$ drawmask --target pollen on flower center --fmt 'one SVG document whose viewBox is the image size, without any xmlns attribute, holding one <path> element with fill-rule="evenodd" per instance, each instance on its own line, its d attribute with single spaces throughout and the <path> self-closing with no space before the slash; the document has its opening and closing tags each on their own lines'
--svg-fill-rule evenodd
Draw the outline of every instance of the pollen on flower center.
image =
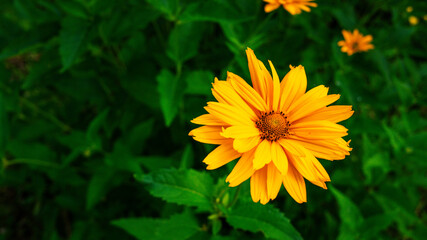
<svg viewBox="0 0 427 240">
<path fill-rule="evenodd" d="M 256 123 L 256 125 L 261 132 L 261 139 L 266 139 L 270 141 L 275 141 L 281 138 L 283 138 L 289 135 L 289 130 L 290 124 L 288 120 L 286 115 L 282 112 L 270 111 L 272 112 L 263 113 L 259 119 Z"/>
</svg>

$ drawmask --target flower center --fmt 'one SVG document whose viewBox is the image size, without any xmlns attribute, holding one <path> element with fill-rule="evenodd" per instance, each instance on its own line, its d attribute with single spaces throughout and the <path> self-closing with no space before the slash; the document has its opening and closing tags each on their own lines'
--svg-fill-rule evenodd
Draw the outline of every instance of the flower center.
<svg viewBox="0 0 427 240">
<path fill-rule="evenodd" d="M 358 50 L 359 45 L 357 41 L 355 43 L 354 41 L 351 45 L 351 48 L 354 50 Z"/>
<path fill-rule="evenodd" d="M 267 113 L 263 113 L 258 121 L 256 121 L 256 125 L 261 132 L 261 139 L 266 139 L 270 141 L 275 141 L 281 138 L 283 138 L 289 135 L 289 130 L 290 124 L 288 120 L 287 121 L 287 116 L 282 112 L 278 112 L 272 111 Z"/>
</svg>

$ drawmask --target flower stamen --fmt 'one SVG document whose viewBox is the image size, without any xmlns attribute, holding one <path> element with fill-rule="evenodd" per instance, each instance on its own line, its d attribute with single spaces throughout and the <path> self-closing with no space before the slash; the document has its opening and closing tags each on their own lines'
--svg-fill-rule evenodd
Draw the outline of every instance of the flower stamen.
<svg viewBox="0 0 427 240">
<path fill-rule="evenodd" d="M 280 111 L 280 112 L 271 111 L 262 114 L 258 121 L 256 121 L 256 127 L 260 130 L 261 134 L 261 139 L 266 139 L 270 141 L 275 141 L 281 138 L 284 138 L 289 135 L 289 129 L 291 125 L 287 119 L 287 117 L 284 113 Z"/>
</svg>

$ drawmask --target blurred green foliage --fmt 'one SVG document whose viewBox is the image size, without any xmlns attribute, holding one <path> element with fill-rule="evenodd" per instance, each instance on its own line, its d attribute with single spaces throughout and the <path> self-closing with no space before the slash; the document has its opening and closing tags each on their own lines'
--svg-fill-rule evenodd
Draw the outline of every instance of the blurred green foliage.
<svg viewBox="0 0 427 240">
<path fill-rule="evenodd" d="M 71 239 L 211 239 L 216 240 L 239 239 L 422 239 L 426 237 L 427 137 L 427 22 L 422 20 L 427 12 L 426 1 L 392 0 L 317 1 L 319 5 L 309 13 L 293 16 L 281 8 L 269 14 L 263 12 L 264 3 L 260 0 L 132 0 L 126 1 L 102 0 L 15 0 L 0 2 L 0 226 L 0 239 L 43 239 L 50 240 Z M 203 107 L 212 98 L 210 88 L 214 76 L 224 79 L 228 70 L 249 80 L 245 51 L 250 46 L 262 61 L 272 60 L 282 78 L 288 70 L 288 65 L 304 65 L 307 72 L 309 88 L 322 84 L 330 87 L 330 92 L 343 94 L 338 104 L 352 104 L 356 114 L 343 124 L 349 129 L 353 152 L 343 161 L 321 161 L 332 176 L 328 191 L 308 185 L 308 203 L 299 205 L 282 189 L 277 199 L 266 206 L 251 203 L 248 182 L 237 188 L 229 188 L 223 180 L 233 166 L 227 166 L 215 171 L 205 171 L 202 160 L 213 147 L 193 141 L 187 134 L 194 126 L 188 121 L 204 112 Z M 337 42 L 342 39 L 341 29 L 354 30 L 373 35 L 375 50 L 349 57 L 340 51 Z M 418 25 L 411 26 L 407 20 L 411 14 L 421 19 Z M 407 6 L 413 6 L 413 13 L 406 12 Z"/>
</svg>

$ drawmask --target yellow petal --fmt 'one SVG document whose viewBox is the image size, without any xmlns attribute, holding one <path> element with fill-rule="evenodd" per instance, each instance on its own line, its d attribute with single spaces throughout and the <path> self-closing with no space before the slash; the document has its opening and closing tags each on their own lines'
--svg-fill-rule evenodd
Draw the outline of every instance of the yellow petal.
<svg viewBox="0 0 427 240">
<path fill-rule="evenodd" d="M 270 67 L 272 71 L 273 79 L 273 93 L 272 106 L 271 106 L 274 111 L 278 111 L 279 109 L 280 91 L 280 81 L 277 73 L 271 61 L 269 61 Z"/>
<path fill-rule="evenodd" d="M 304 121 L 308 122 L 310 121 L 325 120 L 330 121 L 334 123 L 340 122 L 345 120 L 352 116 L 354 112 L 352 109 L 352 106 L 348 105 L 337 105 L 335 106 L 331 106 L 322 108 L 294 122 Z"/>
<path fill-rule="evenodd" d="M 303 147 L 312 152 L 315 157 L 324 159 L 329 160 L 341 160 L 345 158 L 345 156 L 349 155 L 349 151 L 351 151 L 351 149 L 348 145 L 346 141 L 341 138 L 333 139 L 309 140 L 303 139 L 295 136 L 291 137 L 299 142 Z"/>
<path fill-rule="evenodd" d="M 220 99 L 224 99 L 222 100 L 229 105 L 231 105 L 243 111 L 250 116 L 251 119 L 255 121 L 257 118 L 256 114 L 254 112 L 249 106 L 234 89 L 229 81 L 217 81 L 217 79 L 213 85 L 213 89 L 212 92 L 214 96 L 218 99 L 217 97 L 220 96 Z"/>
<path fill-rule="evenodd" d="M 208 155 L 203 161 L 204 163 L 208 165 L 207 168 L 208 170 L 212 170 L 220 167 L 224 165 L 241 156 L 242 154 L 235 151 L 233 147 L 231 142 L 228 143 L 224 144 L 223 144 L 219 146 L 210 153 Z"/>
<path fill-rule="evenodd" d="M 294 155 L 286 150 L 285 151 L 286 153 L 290 163 L 294 166 L 303 177 L 312 182 L 318 182 L 319 180 L 317 173 L 311 161 L 311 160 L 310 156 L 301 157 L 297 156 Z M 295 148 L 298 148 L 298 151 L 302 151 L 306 154 L 303 147 L 297 143 L 292 141 L 292 140 L 287 141 L 292 144 Z"/>
<path fill-rule="evenodd" d="M 254 126 L 248 126 L 236 125 L 226 128 L 221 134 L 221 135 L 227 138 L 247 138 L 257 136 L 261 135 L 260 134 L 259 129 Z"/>
<path fill-rule="evenodd" d="M 261 140 L 259 135 L 257 136 L 245 138 L 238 138 L 234 139 L 233 144 L 234 149 L 239 152 L 243 153 L 248 151 L 252 149 L 259 144 Z"/>
<path fill-rule="evenodd" d="M 200 116 L 191 120 L 192 123 L 201 125 L 218 126 L 226 126 L 230 125 L 226 123 L 217 118 L 210 114 L 204 114 Z"/>
<path fill-rule="evenodd" d="M 272 102 L 271 95 L 272 97 L 273 87 L 273 81 L 271 76 L 269 72 L 263 63 L 263 62 L 258 60 L 258 63 L 262 71 L 263 78 L 261 79 L 260 83 L 262 84 L 261 86 L 261 90 L 265 93 L 264 97 L 263 97 L 268 106 L 271 108 Z"/>
<path fill-rule="evenodd" d="M 305 157 L 305 155 L 303 151 L 301 151 L 292 145 L 292 143 L 288 140 L 290 139 L 284 139 L 282 138 L 277 141 L 284 149 L 285 150 L 295 156 L 304 157 Z"/>
<path fill-rule="evenodd" d="M 189 136 L 193 136 L 193 138 L 197 141 L 204 143 L 213 144 L 223 144 L 228 141 L 230 141 L 230 140 L 220 135 L 222 131 L 222 127 L 220 126 L 203 126 L 198 128 L 197 128 L 190 131 Z"/>
<path fill-rule="evenodd" d="M 222 103 L 214 102 L 208 102 L 208 106 L 205 107 L 206 111 L 207 111 L 215 117 L 231 125 L 249 125 L 249 126 L 253 125 L 253 121 L 251 120 L 249 115 L 243 111 L 233 106 Z"/>
<path fill-rule="evenodd" d="M 248 61 L 248 65 L 252 82 L 253 87 L 260 95 L 264 100 L 266 95 L 264 83 L 263 74 L 258 62 L 258 60 L 255 55 L 252 49 L 248 48 L 247 48 L 246 52 Z"/>
<path fill-rule="evenodd" d="M 279 143 L 275 142 L 272 142 L 271 145 L 271 155 L 272 161 L 277 168 L 279 172 L 283 175 L 284 175 L 287 173 L 288 169 L 288 160 L 284 151 L 282 147 Z"/>
<path fill-rule="evenodd" d="M 304 67 L 300 66 L 294 68 L 290 70 L 289 75 L 286 76 L 286 81 L 284 82 L 283 89 L 280 101 L 280 107 L 281 111 L 286 112 L 291 104 L 299 98 L 305 93 L 307 85 L 307 80 Z"/>
<path fill-rule="evenodd" d="M 271 161 L 271 143 L 267 140 L 263 140 L 258 146 L 255 152 L 255 157 L 253 162 L 253 166 L 255 170 L 261 169 L 263 167 Z"/>
<path fill-rule="evenodd" d="M 312 97 L 310 101 L 306 101 L 304 105 L 300 105 L 299 107 L 294 109 L 293 111 L 289 112 L 289 121 L 293 122 L 314 112 L 336 101 L 340 98 L 340 94 L 334 94 L 319 98 Z"/>
<path fill-rule="evenodd" d="M 324 168 L 321 164 L 313 155 L 310 151 L 303 147 L 304 151 L 305 149 L 306 156 L 309 156 L 305 159 L 309 162 L 310 160 L 314 167 L 314 169 L 317 175 L 317 178 L 321 181 L 330 181 L 330 178 L 328 174 Z"/>
<path fill-rule="evenodd" d="M 281 174 L 273 163 L 269 163 L 267 166 L 267 186 L 268 198 L 272 200 L 274 200 L 277 196 L 280 190 L 280 188 L 282 184 L 282 176 Z"/>
<path fill-rule="evenodd" d="M 227 72 L 227 81 L 230 81 L 231 84 L 237 93 L 250 105 L 258 110 L 263 112 L 267 111 L 266 103 L 265 102 L 259 94 L 258 92 L 257 92 L 248 84 L 241 78 L 237 75 L 234 74 L 230 72 Z"/>
<path fill-rule="evenodd" d="M 322 85 L 316 86 L 318 87 L 313 88 L 307 92 L 303 95 L 288 108 L 288 113 L 293 113 L 291 112 L 295 109 L 298 109 L 304 106 L 305 105 L 310 103 L 320 98 L 327 96 L 328 90 L 329 89 Z"/>
<path fill-rule="evenodd" d="M 292 124 L 290 128 L 290 132 L 292 132 L 295 136 L 300 137 L 306 139 L 326 139 L 339 138 L 347 135 L 347 129 L 341 125 L 327 121 L 313 121 L 309 122 L 300 122 L 296 124 Z"/>
<path fill-rule="evenodd" d="M 285 188 L 287 191 L 296 202 L 300 203 L 307 202 L 306 192 L 306 188 L 304 179 L 300 173 L 291 165 L 293 164 L 289 164 L 288 173 L 284 176 L 283 177 L 283 184 Z"/>
<path fill-rule="evenodd" d="M 265 12 L 268 13 L 274 10 L 275 10 L 280 7 L 280 4 L 266 4 L 264 8 Z"/>
<path fill-rule="evenodd" d="M 245 181 L 254 174 L 255 170 L 253 168 L 253 160 L 255 151 L 253 148 L 251 151 L 244 153 L 231 172 L 226 179 L 226 183 L 227 182 L 231 183 L 229 185 L 230 187 L 234 187 L 240 184 Z"/>
<path fill-rule="evenodd" d="M 266 184 L 267 176 L 267 167 L 265 167 L 259 170 L 258 170 L 252 175 L 250 183 L 251 191 L 251 196 L 253 201 L 256 202 L 260 201 L 262 203 L 260 204 L 265 204 L 269 201 L 267 189 L 267 182 Z"/>
</svg>

